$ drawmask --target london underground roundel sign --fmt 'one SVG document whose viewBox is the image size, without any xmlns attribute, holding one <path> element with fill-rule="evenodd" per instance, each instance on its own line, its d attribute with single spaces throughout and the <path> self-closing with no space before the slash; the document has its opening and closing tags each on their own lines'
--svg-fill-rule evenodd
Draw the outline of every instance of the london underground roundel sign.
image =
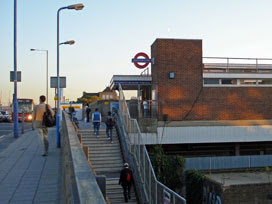
<svg viewBox="0 0 272 204">
<path fill-rule="evenodd" d="M 148 55 L 146 53 L 140 52 L 141 53 L 137 53 L 133 59 L 132 60 L 132 61 L 137 68 L 142 69 L 148 66 L 148 64 L 152 62 L 152 58 L 151 60 Z M 144 63 L 145 64 L 140 64 L 140 63 Z M 140 57 L 142 58 L 139 58 Z"/>
</svg>

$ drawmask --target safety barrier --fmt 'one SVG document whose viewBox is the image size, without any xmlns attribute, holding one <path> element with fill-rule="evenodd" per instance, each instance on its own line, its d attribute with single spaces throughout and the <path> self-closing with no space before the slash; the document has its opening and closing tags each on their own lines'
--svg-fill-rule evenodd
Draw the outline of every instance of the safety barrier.
<svg viewBox="0 0 272 204">
<path fill-rule="evenodd" d="M 123 91 L 121 85 L 119 85 L 119 113 L 121 121 L 120 126 L 121 124 L 125 134 L 123 140 L 125 143 L 127 150 L 131 156 L 129 159 L 133 159 L 137 165 L 132 167 L 134 171 L 138 172 L 139 176 L 136 180 L 140 180 L 140 182 L 143 186 L 144 196 L 146 200 L 145 203 L 154 204 L 164 203 L 181 204 L 185 204 L 186 200 L 182 197 L 158 181 L 155 175 L 155 173 L 150 160 L 148 153 L 144 144 L 140 129 L 136 119 L 131 119 L 130 115 Z"/>
<path fill-rule="evenodd" d="M 97 183 L 96 178 L 91 169 L 89 165 L 85 155 L 81 147 L 80 142 L 77 135 L 74 127 L 67 113 L 63 112 L 62 128 L 62 132 L 61 134 L 63 139 L 62 150 L 62 187 L 63 195 L 62 197 L 63 203 L 83 203 L 106 204 L 105 200 L 101 191 Z"/>
<path fill-rule="evenodd" d="M 186 170 L 192 169 L 203 170 L 212 170 L 227 169 L 231 169 L 254 168 L 258 168 L 263 167 L 272 166 L 272 155 L 251 155 L 249 156 L 232 156 L 210 157 L 206 157 L 190 158 L 186 158 Z"/>
</svg>

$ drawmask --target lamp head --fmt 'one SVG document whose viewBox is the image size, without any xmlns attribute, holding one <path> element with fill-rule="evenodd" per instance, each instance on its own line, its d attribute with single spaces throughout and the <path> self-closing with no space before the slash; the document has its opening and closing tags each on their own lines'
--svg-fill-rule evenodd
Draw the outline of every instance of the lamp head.
<svg viewBox="0 0 272 204">
<path fill-rule="evenodd" d="M 64 44 L 67 44 L 72 45 L 76 42 L 73 40 L 68 41 L 64 42 Z"/>
<path fill-rule="evenodd" d="M 30 49 L 30 51 L 35 51 L 37 49 Z"/>
<path fill-rule="evenodd" d="M 73 5 L 67 6 L 68 9 L 81 10 L 85 7 L 84 6 L 83 4 L 75 4 Z"/>
</svg>

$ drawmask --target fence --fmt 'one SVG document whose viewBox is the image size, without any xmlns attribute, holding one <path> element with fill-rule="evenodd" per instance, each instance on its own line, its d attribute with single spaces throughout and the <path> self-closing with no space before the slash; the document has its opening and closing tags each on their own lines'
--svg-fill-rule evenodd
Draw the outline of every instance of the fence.
<svg viewBox="0 0 272 204">
<path fill-rule="evenodd" d="M 137 120 L 131 118 L 121 85 L 119 85 L 119 92 L 120 96 L 119 105 L 119 113 L 122 124 L 126 134 L 125 137 L 125 141 L 127 145 L 128 151 L 133 156 L 136 163 L 135 171 L 139 172 L 139 178 L 143 186 L 144 193 L 147 200 L 147 203 L 152 204 L 164 203 L 181 204 L 185 204 L 186 200 L 182 197 L 158 181 L 155 175 L 148 153 L 144 144 L 140 129 L 138 125 Z"/>
<path fill-rule="evenodd" d="M 206 157 L 190 158 L 186 158 L 186 161 L 185 170 L 193 169 L 202 170 L 208 170 L 225 169 L 246 168 L 254 168 L 261 167 L 272 166 L 272 155 L 252 155 L 250 156 L 235 156 L 213 157 Z"/>
</svg>

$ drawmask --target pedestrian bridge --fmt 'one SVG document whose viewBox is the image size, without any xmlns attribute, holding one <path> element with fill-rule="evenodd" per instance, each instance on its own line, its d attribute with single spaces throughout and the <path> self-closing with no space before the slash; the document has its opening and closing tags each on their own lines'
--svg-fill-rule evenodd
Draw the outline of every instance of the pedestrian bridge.
<svg viewBox="0 0 272 204">
<path fill-rule="evenodd" d="M 39 150 L 37 135 L 35 131 L 29 131 L 22 135 L 7 147 L 1 151 L 1 140 L 0 143 L 0 189 L 5 189 L 0 192 L 1 203 L 40 203 L 44 202 L 51 203 L 92 203 L 96 204 L 111 203 L 124 203 L 121 187 L 118 185 L 119 175 L 123 162 L 128 162 L 132 170 L 135 183 L 129 203 L 145 203 L 156 204 L 168 202 L 175 203 L 186 203 L 185 199 L 158 181 L 156 177 L 146 149 L 143 140 L 140 129 L 136 120 L 131 118 L 128 109 L 124 95 L 120 86 L 119 112 L 115 116 L 117 120 L 116 130 L 113 135 L 113 144 L 109 143 L 105 136 L 105 128 L 102 127 L 99 138 L 95 137 L 90 123 L 81 122 L 78 129 L 71 120 L 68 114 L 64 112 L 63 116 L 61 132 L 61 149 L 56 147 L 55 128 L 51 128 L 49 132 L 49 153 L 48 157 L 42 157 Z"/>
</svg>

